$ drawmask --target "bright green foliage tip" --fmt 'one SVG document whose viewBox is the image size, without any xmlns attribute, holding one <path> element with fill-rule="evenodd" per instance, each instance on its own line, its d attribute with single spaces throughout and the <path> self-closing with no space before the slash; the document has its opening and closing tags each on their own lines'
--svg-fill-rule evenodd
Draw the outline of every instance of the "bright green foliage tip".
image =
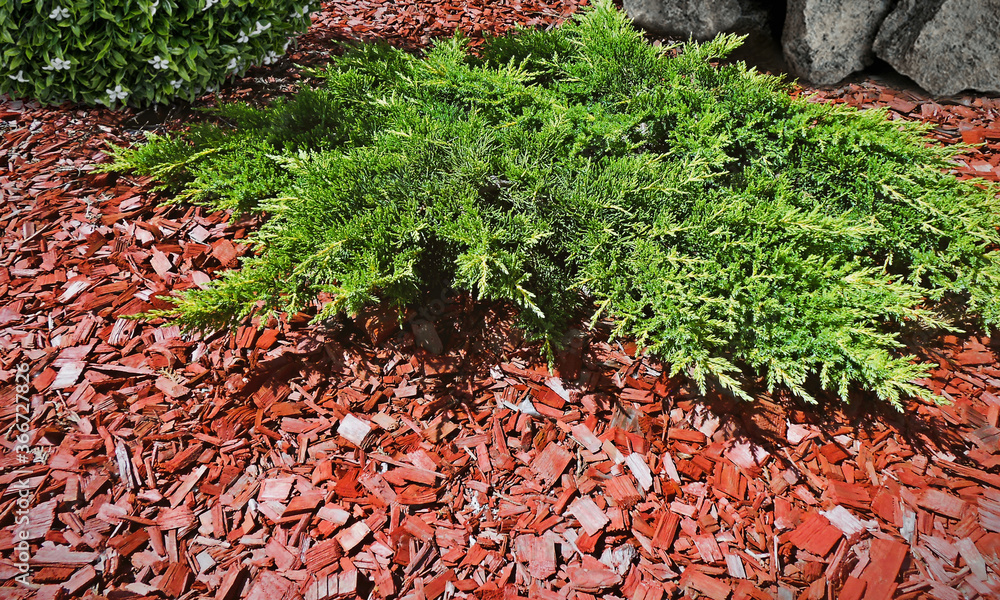
<svg viewBox="0 0 1000 600">
<path fill-rule="evenodd" d="M 384 46 L 364 46 L 334 61 L 325 74 L 325 86 L 263 111 L 232 105 L 220 110 L 237 128 L 200 127 L 181 139 L 152 138 L 143 148 L 116 151 L 115 167 L 158 176 L 186 200 L 239 211 L 262 211 L 270 217 L 253 238 L 258 253 L 207 289 L 184 292 L 174 299 L 181 322 L 196 330 L 229 325 L 255 312 L 300 311 L 324 292 L 333 297 L 316 319 L 378 301 L 411 303 L 425 290 L 447 285 L 520 305 L 525 329 L 548 342 L 558 339 L 581 306 L 614 319 L 616 334 L 634 337 L 678 372 L 688 373 L 701 385 L 711 378 L 745 398 L 739 379 L 755 375 L 811 401 L 807 388 L 816 383 L 845 397 L 855 384 L 898 407 L 907 396 L 931 396 L 912 382 L 927 370 L 899 352 L 902 327 L 949 327 L 930 308 L 947 293 L 988 326 L 1000 322 L 997 188 L 957 180 L 945 172 L 955 151 L 927 143 L 920 126 L 887 121 L 884 114 L 791 99 L 780 80 L 737 65 L 714 68 L 708 61 L 725 56 L 741 42 L 731 35 L 684 47 L 676 58 L 649 44 L 609 2 L 603 2 L 554 32 L 525 32 L 489 42 L 480 59 L 468 54 L 462 38 L 441 41 L 421 59 Z"/>
</svg>

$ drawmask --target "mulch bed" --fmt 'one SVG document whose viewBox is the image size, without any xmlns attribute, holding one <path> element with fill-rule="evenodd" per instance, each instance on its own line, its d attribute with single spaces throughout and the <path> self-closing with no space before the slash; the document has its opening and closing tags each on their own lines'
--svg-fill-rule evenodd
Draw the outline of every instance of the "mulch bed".
<svg viewBox="0 0 1000 600">
<path fill-rule="evenodd" d="M 0 250 L 0 415 L 7 451 L 0 460 L 0 598 L 198 598 L 263 600 L 389 597 L 420 599 L 760 598 L 988 598 L 1000 596 L 1000 390 L 999 345 L 981 333 L 925 340 L 919 352 L 939 365 L 928 385 L 954 402 L 942 408 L 912 401 L 901 415 L 869 398 L 809 408 L 766 393 L 752 406 L 698 393 L 626 344 L 608 343 L 605 326 L 572 335 L 554 373 L 538 362 L 538 348 L 521 341 L 506 310 L 446 294 L 427 300 L 400 329 L 390 315 L 374 310 L 354 320 L 309 327 L 307 314 L 200 338 L 123 317 L 163 304 L 155 296 L 204 284 L 248 251 L 240 242 L 254 224 L 187 206 L 163 206 L 146 179 L 87 173 L 106 158 L 106 143 L 133 144 L 144 130 L 176 129 L 189 114 L 188 107 L 142 111 L 67 106 L 52 108 L 4 99 L 0 104 Z M 319 64 L 335 40 L 382 38 L 411 49 L 460 27 L 474 39 L 521 24 L 552 26 L 576 10 L 577 2 L 339 2 L 326 5 L 290 60 L 254 71 L 223 89 L 220 98 L 260 101 L 296 89 L 303 79 L 294 64 Z M 955 175 L 1000 180 L 1000 98 L 966 97 L 937 100 L 863 80 L 836 88 L 797 90 L 820 101 L 889 108 L 891 118 L 930 121 L 941 142 L 985 143 L 965 153 Z M 17 582 L 24 539 L 33 590 Z M 28 369 L 29 399 L 18 404 L 18 369 Z M 16 447 L 17 425 L 30 422 L 27 449 Z"/>
</svg>

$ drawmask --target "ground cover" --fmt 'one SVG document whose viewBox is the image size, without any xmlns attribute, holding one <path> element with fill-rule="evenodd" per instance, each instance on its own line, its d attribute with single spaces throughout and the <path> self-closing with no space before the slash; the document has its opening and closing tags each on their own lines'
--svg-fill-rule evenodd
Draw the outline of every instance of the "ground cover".
<svg viewBox="0 0 1000 600">
<path fill-rule="evenodd" d="M 997 393 L 1000 389 L 995 343 L 980 332 L 915 340 L 914 352 L 936 364 L 926 383 L 955 403 L 944 408 L 906 399 L 906 412 L 870 410 L 871 402 L 806 407 L 779 392 L 751 406 L 700 394 L 627 345 L 607 344 L 608 327 L 570 339 L 553 375 L 538 361 L 539 347 L 521 341 L 508 312 L 448 295 L 420 306 L 401 333 L 383 313 L 371 312 L 337 330 L 306 326 L 309 314 L 200 339 L 120 317 L 158 306 L 156 295 L 203 285 L 249 250 L 242 242 L 258 223 L 195 207 L 162 206 L 149 178 L 88 174 L 89 164 L 107 159 L 105 142 L 141 142 L 140 128 L 179 128 L 189 114 L 159 124 L 154 114 L 65 107 L 53 109 L 3 100 L 0 307 L 4 426 L 17 426 L 14 375 L 22 363 L 30 370 L 31 464 L 11 443 L 0 467 L 4 596 L 28 597 L 35 593 L 19 587 L 13 551 L 18 489 L 32 489 L 29 536 L 38 597 L 81 596 L 272 598 L 318 593 L 317 576 L 337 587 L 329 596 L 381 595 L 507 597 L 730 597 L 991 597 L 998 563 Z M 317 59 L 328 37 L 383 37 L 412 46 L 460 24 L 472 32 L 470 13 L 483 29 L 528 20 L 549 24 L 575 9 L 575 4 L 494 5 L 466 10 L 430 2 L 379 3 L 329 4 L 304 40 L 297 61 Z M 986 142 L 960 157 L 954 174 L 1000 178 L 999 102 L 991 98 L 937 98 L 864 81 L 818 91 L 822 102 L 886 107 L 894 119 L 926 120 L 941 141 Z M 297 70 L 288 62 L 254 72 L 222 94 L 257 101 L 297 87 Z M 445 350 L 430 356 L 417 343 L 431 324 Z"/>
</svg>

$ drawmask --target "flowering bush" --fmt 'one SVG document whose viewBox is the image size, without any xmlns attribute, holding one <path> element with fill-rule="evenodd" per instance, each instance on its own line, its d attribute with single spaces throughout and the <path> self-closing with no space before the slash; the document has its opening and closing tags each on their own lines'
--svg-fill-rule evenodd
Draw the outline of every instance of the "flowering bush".
<svg viewBox="0 0 1000 600">
<path fill-rule="evenodd" d="M 67 100 L 113 106 L 120 102 L 136 106 L 165 102 L 178 98 L 192 99 L 205 91 L 213 91 L 230 75 L 241 74 L 254 64 L 270 64 L 286 51 L 291 39 L 309 26 L 310 0 L 4 0 L 0 2 L 0 92 L 16 97 L 32 97 L 48 104 Z"/>
</svg>

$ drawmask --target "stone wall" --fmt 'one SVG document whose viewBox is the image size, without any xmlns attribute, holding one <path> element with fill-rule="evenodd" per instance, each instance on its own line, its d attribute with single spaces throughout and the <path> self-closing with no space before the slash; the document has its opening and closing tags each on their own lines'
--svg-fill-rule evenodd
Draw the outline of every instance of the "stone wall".
<svg viewBox="0 0 1000 600">
<path fill-rule="evenodd" d="M 1000 93 L 1000 0 L 787 0 L 781 38 L 783 54 L 792 72 L 803 79 L 816 84 L 832 84 L 868 66 L 877 56 L 934 95 L 951 95 L 966 90 Z M 747 31 L 766 28 L 769 9 L 774 10 L 774 2 L 754 0 L 624 0 L 625 9 L 640 27 L 682 39 L 707 39 L 723 31 Z"/>
</svg>

